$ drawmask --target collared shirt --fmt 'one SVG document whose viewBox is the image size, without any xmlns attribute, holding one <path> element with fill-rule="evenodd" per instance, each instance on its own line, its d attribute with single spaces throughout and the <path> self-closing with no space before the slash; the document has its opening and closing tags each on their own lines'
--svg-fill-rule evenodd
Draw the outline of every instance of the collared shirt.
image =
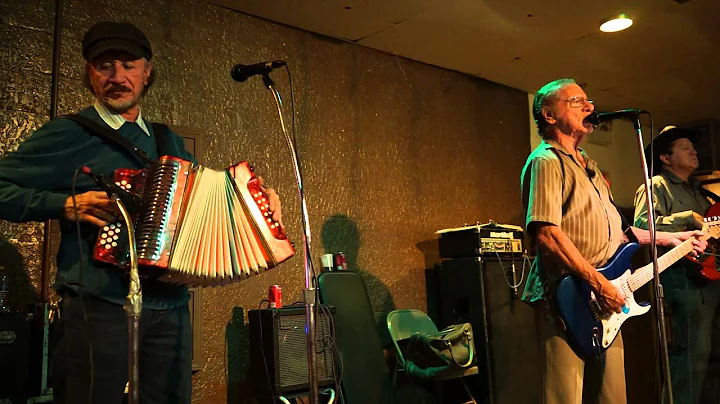
<svg viewBox="0 0 720 404">
<path fill-rule="evenodd" d="M 118 130 L 126 122 L 128 122 L 123 116 L 115 112 L 111 111 L 104 106 L 100 101 L 96 99 L 93 106 L 98 113 L 101 119 L 109 126 L 113 129 Z M 137 123 L 141 130 L 149 136 L 151 136 L 149 131 L 142 117 L 141 111 L 139 108 L 138 116 L 135 122 Z"/>
<path fill-rule="evenodd" d="M 590 159 L 584 151 L 579 150 L 587 163 L 586 169 L 559 142 L 546 138 L 528 157 L 521 178 L 522 198 L 527 227 L 534 222 L 550 223 L 557 226 L 564 232 L 577 248 L 582 256 L 593 266 L 598 267 L 606 263 L 613 255 L 624 240 L 621 217 L 613 202 L 610 190 L 595 161 Z M 522 299 L 531 302 L 551 296 L 560 277 L 568 272 L 567 268 L 558 268 L 556 263 L 546 262 L 547 258 L 538 253 L 533 263 Z"/>
<path fill-rule="evenodd" d="M 656 230 L 660 231 L 675 232 L 698 229 L 693 214 L 695 212 L 703 216 L 711 205 L 710 201 L 700 193 L 701 184 L 698 180 L 692 177 L 685 181 L 673 173 L 664 169 L 660 174 L 652 177 L 653 208 L 655 216 Z M 648 224 L 645 187 L 641 185 L 638 189 L 635 196 L 635 207 L 634 222 L 637 227 L 647 229 Z"/>
</svg>

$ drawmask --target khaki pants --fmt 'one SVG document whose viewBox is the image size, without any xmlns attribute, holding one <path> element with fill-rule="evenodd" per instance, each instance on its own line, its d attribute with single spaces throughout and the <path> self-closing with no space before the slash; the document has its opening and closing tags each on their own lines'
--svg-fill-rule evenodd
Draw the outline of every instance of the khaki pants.
<svg viewBox="0 0 720 404">
<path fill-rule="evenodd" d="M 542 310 L 536 310 L 536 320 L 538 324 L 541 338 L 540 345 L 543 363 L 543 370 L 544 404 L 623 404 L 627 403 L 624 364 L 624 345 L 620 334 L 607 351 L 601 356 L 585 360 L 579 358 L 568 344 L 564 331 L 560 330 L 555 321 Z"/>
</svg>

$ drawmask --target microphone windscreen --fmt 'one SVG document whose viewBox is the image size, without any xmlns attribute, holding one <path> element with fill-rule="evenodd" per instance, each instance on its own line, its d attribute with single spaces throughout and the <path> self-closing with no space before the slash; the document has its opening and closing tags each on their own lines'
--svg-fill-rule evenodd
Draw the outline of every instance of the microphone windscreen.
<svg viewBox="0 0 720 404">
<path fill-rule="evenodd" d="M 593 111 L 586 119 L 592 124 L 596 126 L 600 124 L 601 122 L 599 114 L 597 111 Z"/>
</svg>

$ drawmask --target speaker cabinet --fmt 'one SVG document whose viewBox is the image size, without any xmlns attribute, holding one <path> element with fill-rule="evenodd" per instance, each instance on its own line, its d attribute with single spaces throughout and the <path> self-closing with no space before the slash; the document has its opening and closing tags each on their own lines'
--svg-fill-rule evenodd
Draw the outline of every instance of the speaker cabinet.
<svg viewBox="0 0 720 404">
<path fill-rule="evenodd" d="M 308 366 L 306 326 L 306 311 L 304 306 L 287 308 L 249 311 L 250 340 L 251 350 L 251 375 L 257 392 L 262 395 L 274 395 L 299 392 L 308 390 Z M 316 318 L 316 334 L 318 385 L 323 386 L 333 384 L 333 359 L 332 310 L 321 310 Z"/>
<path fill-rule="evenodd" d="M 525 266 L 523 274 L 523 260 L 519 258 L 514 260 L 471 257 L 443 261 L 436 270 L 436 289 L 439 295 L 437 306 L 439 328 L 452 324 L 468 322 L 472 324 L 478 358 L 479 373 L 472 382 L 468 381 L 468 385 L 474 390 L 475 398 L 486 403 L 503 404 L 537 402 L 542 390 L 541 358 L 533 308 L 519 300 L 529 271 L 529 261 Z M 511 287 L 513 280 L 513 265 L 515 269 L 515 279 L 522 280 L 517 288 L 517 296 Z"/>
<path fill-rule="evenodd" d="M 23 313 L 0 313 L 0 365 L 0 398 L 0 402 L 10 402 L 15 403 L 26 402 L 28 395 L 28 367 L 30 326 Z"/>
<path fill-rule="evenodd" d="M 679 125 L 679 127 L 693 129 L 701 133 L 694 145 L 697 152 L 699 162 L 699 166 L 696 172 L 705 174 L 710 173 L 715 170 L 720 170 L 720 140 L 716 136 L 720 131 L 720 121 L 712 119 L 708 119 L 700 121 Z"/>
</svg>

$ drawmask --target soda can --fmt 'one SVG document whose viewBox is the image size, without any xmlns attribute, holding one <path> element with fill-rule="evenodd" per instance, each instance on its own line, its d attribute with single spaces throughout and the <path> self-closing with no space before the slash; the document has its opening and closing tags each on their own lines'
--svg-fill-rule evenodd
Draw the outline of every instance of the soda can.
<svg viewBox="0 0 720 404">
<path fill-rule="evenodd" d="M 272 285 L 269 289 L 269 308 L 282 308 L 282 291 L 280 285 Z"/>
<path fill-rule="evenodd" d="M 345 254 L 343 252 L 339 252 L 339 253 L 334 254 L 334 268 L 336 271 L 341 270 L 347 270 L 347 262 Z"/>
</svg>

